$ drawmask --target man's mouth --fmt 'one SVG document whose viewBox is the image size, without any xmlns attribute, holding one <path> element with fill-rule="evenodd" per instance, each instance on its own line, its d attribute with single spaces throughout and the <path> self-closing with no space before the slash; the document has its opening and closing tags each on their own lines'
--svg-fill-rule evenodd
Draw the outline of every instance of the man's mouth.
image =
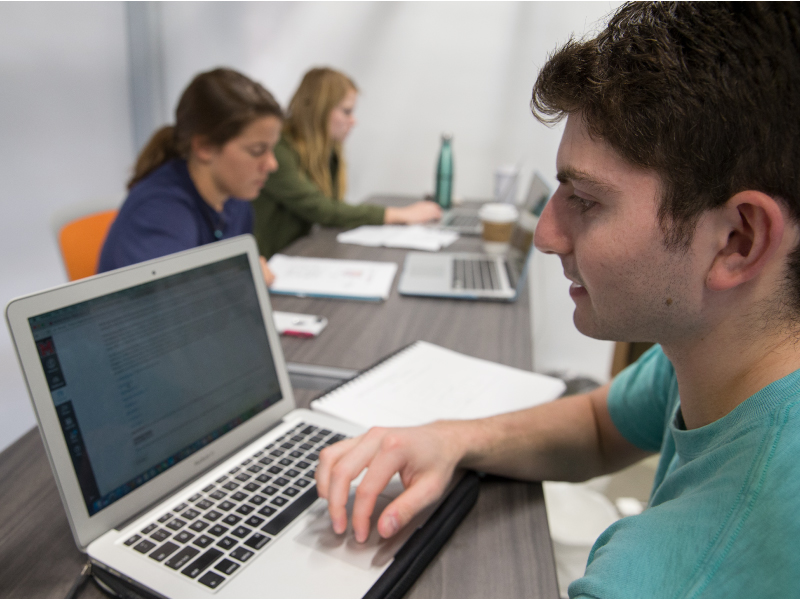
<svg viewBox="0 0 800 600">
<path fill-rule="evenodd" d="M 571 282 L 570 288 L 569 290 L 570 296 L 584 295 L 586 292 L 585 288 L 580 278 L 565 273 L 565 277 Z"/>
</svg>

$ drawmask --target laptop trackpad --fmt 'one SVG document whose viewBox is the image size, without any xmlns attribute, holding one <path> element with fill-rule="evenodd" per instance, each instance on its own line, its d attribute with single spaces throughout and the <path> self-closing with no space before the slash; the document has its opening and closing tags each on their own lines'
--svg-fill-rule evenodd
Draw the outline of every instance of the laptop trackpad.
<svg viewBox="0 0 800 600">
<path fill-rule="evenodd" d="M 423 263 L 417 262 L 411 265 L 408 271 L 409 275 L 415 277 L 440 279 L 447 276 L 447 264 L 440 261 L 427 261 Z"/>
<path fill-rule="evenodd" d="M 365 569 L 385 566 L 394 556 L 414 531 L 428 515 L 430 511 L 425 511 L 396 535 L 387 540 L 380 537 L 376 529 L 377 520 L 383 510 L 404 488 L 396 476 L 390 482 L 383 494 L 379 495 L 371 520 L 370 535 L 365 543 L 361 544 L 356 541 L 350 523 L 345 533 L 338 535 L 334 533 L 327 510 L 327 503 L 321 503 L 309 511 L 309 520 L 295 539 L 295 541 L 360 568 Z M 352 506 L 355 494 L 355 487 L 352 487 L 347 506 L 348 515 L 352 513 Z"/>
</svg>

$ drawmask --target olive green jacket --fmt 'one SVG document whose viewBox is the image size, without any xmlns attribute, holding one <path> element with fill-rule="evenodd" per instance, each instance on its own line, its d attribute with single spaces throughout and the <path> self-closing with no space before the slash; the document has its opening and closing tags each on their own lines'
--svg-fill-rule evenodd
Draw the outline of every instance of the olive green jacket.
<svg viewBox="0 0 800 600">
<path fill-rule="evenodd" d="M 277 171 L 271 173 L 259 196 L 254 202 L 254 234 L 257 240 L 260 253 L 267 258 L 282 250 L 298 238 L 308 234 L 313 223 L 347 229 L 367 224 L 383 224 L 385 208 L 373 205 L 351 205 L 331 198 L 323 193 L 300 166 L 299 157 L 287 137 L 283 136 L 275 148 L 275 153 L 279 166 Z M 337 175 L 333 164 L 334 182 Z"/>
</svg>

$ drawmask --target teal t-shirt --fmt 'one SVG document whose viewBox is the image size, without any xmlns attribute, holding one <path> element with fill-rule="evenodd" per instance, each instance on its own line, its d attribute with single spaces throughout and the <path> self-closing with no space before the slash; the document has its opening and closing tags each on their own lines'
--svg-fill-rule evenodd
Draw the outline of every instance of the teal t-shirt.
<svg viewBox="0 0 800 600">
<path fill-rule="evenodd" d="M 569 585 L 570 597 L 800 597 L 800 386 L 800 370 L 761 389 L 726 416 L 706 426 L 688 432 L 683 428 L 677 384 L 672 365 L 657 345 L 615 379 L 608 395 L 611 418 L 624 437 L 642 449 L 662 452 L 648 507 L 642 514 L 617 521 L 598 538 L 591 551 L 584 576 Z"/>
</svg>

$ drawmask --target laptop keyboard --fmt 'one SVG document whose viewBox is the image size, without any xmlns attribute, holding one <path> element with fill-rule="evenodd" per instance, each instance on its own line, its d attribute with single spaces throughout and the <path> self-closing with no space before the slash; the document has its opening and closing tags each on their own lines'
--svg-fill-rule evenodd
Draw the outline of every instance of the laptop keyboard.
<svg viewBox="0 0 800 600">
<path fill-rule="evenodd" d="M 454 259 L 453 269 L 452 286 L 455 289 L 474 290 L 500 290 L 502 288 L 495 261 L 488 259 Z"/>
<path fill-rule="evenodd" d="M 341 434 L 300 422 L 295 427 L 189 498 L 124 540 L 124 545 L 212 589 L 218 588 L 317 499 L 314 476 L 320 450 L 346 437 Z"/>
<path fill-rule="evenodd" d="M 452 227 L 474 228 L 480 226 L 481 222 L 477 215 L 471 214 L 459 214 L 455 213 L 450 219 L 448 225 Z"/>
</svg>

